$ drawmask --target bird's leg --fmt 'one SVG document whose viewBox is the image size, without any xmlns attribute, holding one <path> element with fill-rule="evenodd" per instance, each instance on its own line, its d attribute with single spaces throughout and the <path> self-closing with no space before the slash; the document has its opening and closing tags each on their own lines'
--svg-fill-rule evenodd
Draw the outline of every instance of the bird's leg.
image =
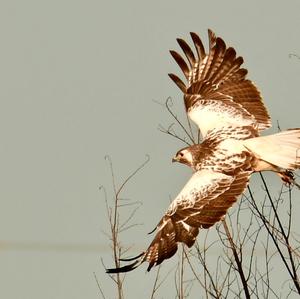
<svg viewBox="0 0 300 299">
<path fill-rule="evenodd" d="M 284 170 L 286 171 L 282 171 L 278 172 L 278 176 L 279 175 L 286 186 L 294 185 L 300 189 L 300 185 L 295 182 L 295 177 L 293 172 L 289 170 Z"/>
</svg>

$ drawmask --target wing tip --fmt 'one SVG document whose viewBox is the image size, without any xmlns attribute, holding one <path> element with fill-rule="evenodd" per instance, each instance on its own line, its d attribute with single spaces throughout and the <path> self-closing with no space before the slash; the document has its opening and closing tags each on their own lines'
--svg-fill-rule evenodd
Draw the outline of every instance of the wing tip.
<svg viewBox="0 0 300 299">
<path fill-rule="evenodd" d="M 137 268 L 139 266 L 138 262 L 140 261 L 136 261 L 133 263 L 122 267 L 114 268 L 110 268 L 106 269 L 106 273 L 108 274 L 112 274 L 123 273 L 129 272 Z"/>
<path fill-rule="evenodd" d="M 133 263 L 120 267 L 113 268 L 109 268 L 105 269 L 107 274 L 113 274 L 130 272 L 138 267 L 144 262 L 144 258 L 145 252 L 142 252 L 142 253 L 134 257 L 130 258 L 119 259 L 119 261 L 134 261 Z"/>
</svg>

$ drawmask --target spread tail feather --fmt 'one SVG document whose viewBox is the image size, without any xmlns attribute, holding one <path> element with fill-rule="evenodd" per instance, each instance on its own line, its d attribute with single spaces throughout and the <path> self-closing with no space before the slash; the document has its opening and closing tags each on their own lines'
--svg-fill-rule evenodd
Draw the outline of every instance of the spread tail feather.
<svg viewBox="0 0 300 299">
<path fill-rule="evenodd" d="M 255 154 L 259 159 L 277 167 L 283 169 L 291 170 L 295 170 L 300 168 L 300 127 L 295 129 L 291 129 L 274 134 L 266 136 L 262 136 L 254 138 L 249 139 L 244 141 L 244 145 Z M 267 169 L 258 169 L 261 170 L 270 170 L 266 168 Z"/>
</svg>

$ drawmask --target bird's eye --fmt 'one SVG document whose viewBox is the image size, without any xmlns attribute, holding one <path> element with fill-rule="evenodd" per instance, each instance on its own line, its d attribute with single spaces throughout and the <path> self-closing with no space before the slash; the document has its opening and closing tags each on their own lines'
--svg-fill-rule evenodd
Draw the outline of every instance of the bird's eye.
<svg viewBox="0 0 300 299">
<path fill-rule="evenodd" d="M 183 157 L 184 156 L 182 152 L 180 152 L 179 155 L 181 157 Z"/>
</svg>

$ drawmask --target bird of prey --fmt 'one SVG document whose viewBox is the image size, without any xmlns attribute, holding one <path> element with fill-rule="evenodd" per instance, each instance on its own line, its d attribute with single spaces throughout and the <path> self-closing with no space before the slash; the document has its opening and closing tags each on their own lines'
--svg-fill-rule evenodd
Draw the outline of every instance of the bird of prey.
<svg viewBox="0 0 300 299">
<path fill-rule="evenodd" d="M 124 261 L 133 261 L 131 263 L 119 268 L 107 269 L 108 273 L 128 272 L 134 269 L 144 262 L 148 262 L 148 272 L 154 266 L 158 265 L 175 254 L 179 243 L 183 243 L 189 247 L 193 245 L 200 229 L 207 229 L 223 218 L 227 211 L 244 191 L 247 186 L 252 172 L 270 170 L 277 172 L 288 182 L 292 181 L 290 171 L 300 168 L 300 128 L 292 129 L 268 136 L 259 136 L 261 131 L 270 127 L 270 118 L 259 93 L 253 83 L 245 78 L 247 71 L 239 67 L 243 61 L 241 57 L 236 58 L 236 54 L 233 48 L 227 48 L 224 42 L 209 30 L 209 51 L 206 55 L 201 41 L 195 33 L 191 34 L 197 53 L 197 58 L 187 44 L 182 39 L 178 41 L 188 60 L 189 66 L 184 62 L 182 57 L 175 52 L 171 53 L 182 69 L 188 81 L 188 87 L 176 76 L 172 74 L 170 76 L 184 93 L 184 98 L 186 110 L 190 118 L 198 125 L 203 137 L 203 142 L 178 151 L 173 160 L 186 164 L 192 168 L 194 172 L 191 178 L 171 203 L 166 212 L 156 227 L 157 232 L 149 247 L 138 256 Z"/>
<path fill-rule="evenodd" d="M 176 74 L 169 74 L 170 78 L 174 81 L 184 94 L 184 101 L 187 114 L 198 126 L 204 139 L 209 130 L 232 125 L 235 126 L 257 126 L 258 132 L 271 127 L 271 121 L 263 102 L 260 93 L 254 84 L 250 80 L 246 79 L 247 70 L 241 67 L 244 58 L 236 55 L 236 51 L 231 47 L 227 47 L 224 41 L 210 30 L 208 30 L 209 44 L 209 50 L 206 54 L 202 41 L 196 33 L 190 33 L 195 47 L 196 55 L 192 50 L 190 46 L 182 39 L 177 40 L 186 57 L 187 63 L 180 54 L 174 51 L 169 51 L 178 64 L 187 80 L 187 85 Z"/>
</svg>

